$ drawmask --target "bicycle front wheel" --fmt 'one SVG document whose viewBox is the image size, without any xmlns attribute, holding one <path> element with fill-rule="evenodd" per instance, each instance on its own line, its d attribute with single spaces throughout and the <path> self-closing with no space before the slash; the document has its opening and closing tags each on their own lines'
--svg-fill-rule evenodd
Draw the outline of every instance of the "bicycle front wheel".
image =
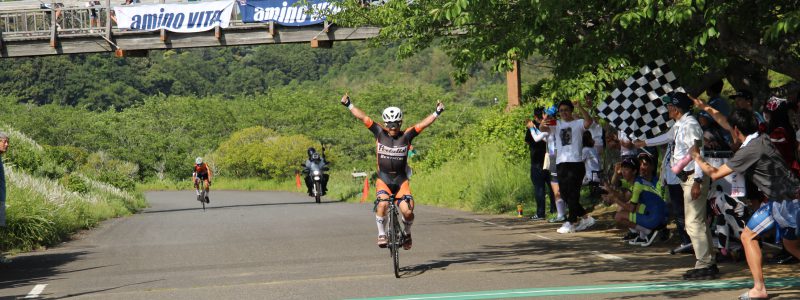
<svg viewBox="0 0 800 300">
<path fill-rule="evenodd" d="M 399 278 L 399 249 L 398 245 L 399 241 L 398 236 L 399 231 L 398 230 L 399 227 L 394 225 L 398 222 L 396 213 L 390 209 L 388 213 L 388 224 L 387 228 L 388 246 L 393 265 L 393 270 L 396 278 Z"/>
</svg>

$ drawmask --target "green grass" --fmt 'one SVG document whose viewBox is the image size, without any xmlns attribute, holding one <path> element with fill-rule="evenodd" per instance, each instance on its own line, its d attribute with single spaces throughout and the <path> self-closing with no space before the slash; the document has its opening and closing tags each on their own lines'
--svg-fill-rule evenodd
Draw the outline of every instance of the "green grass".
<svg viewBox="0 0 800 300">
<path fill-rule="evenodd" d="M 239 178 L 219 177 L 213 179 L 211 189 L 214 190 L 234 190 L 257 191 L 284 191 L 305 193 L 306 189 L 305 184 L 301 176 L 300 189 L 297 188 L 295 178 L 293 177 L 280 180 L 275 179 L 271 180 L 267 180 L 258 178 Z M 329 191 L 326 198 L 335 200 L 356 201 L 360 199 L 363 186 L 363 178 L 359 179 L 352 179 L 351 172 L 345 171 L 333 171 L 329 173 L 330 177 L 328 187 Z M 137 191 L 189 190 L 194 189 L 193 184 L 190 180 L 179 181 L 173 180 L 151 180 L 149 181 L 137 184 Z"/>
<path fill-rule="evenodd" d="M 267 180 L 256 178 L 237 178 L 219 177 L 213 179 L 211 189 L 214 190 L 234 190 L 257 191 L 295 191 L 295 183 L 293 179 L 277 180 Z M 137 190 L 142 191 L 186 190 L 190 190 L 194 189 L 193 182 L 189 179 L 181 181 L 167 179 L 165 180 L 152 180 L 137 184 Z"/>
<path fill-rule="evenodd" d="M 481 212 L 500 213 L 516 212 L 517 203 L 523 203 L 525 207 L 533 207 L 533 190 L 530 179 L 527 157 L 519 158 L 517 162 L 509 162 L 496 147 L 486 146 L 474 158 L 466 161 L 454 160 L 446 163 L 439 168 L 428 172 L 422 171 L 416 173 L 412 176 L 411 185 L 416 203 Z"/>
</svg>

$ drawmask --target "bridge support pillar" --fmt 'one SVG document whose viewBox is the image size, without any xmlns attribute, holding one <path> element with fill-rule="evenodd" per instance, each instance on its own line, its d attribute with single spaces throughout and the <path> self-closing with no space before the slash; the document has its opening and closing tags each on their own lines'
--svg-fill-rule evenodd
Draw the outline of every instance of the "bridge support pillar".
<svg viewBox="0 0 800 300">
<path fill-rule="evenodd" d="M 506 109 L 508 111 L 515 107 L 520 106 L 521 88 L 521 79 L 519 69 L 519 61 L 515 60 L 513 63 L 513 69 L 507 72 L 507 87 L 508 103 Z"/>
</svg>

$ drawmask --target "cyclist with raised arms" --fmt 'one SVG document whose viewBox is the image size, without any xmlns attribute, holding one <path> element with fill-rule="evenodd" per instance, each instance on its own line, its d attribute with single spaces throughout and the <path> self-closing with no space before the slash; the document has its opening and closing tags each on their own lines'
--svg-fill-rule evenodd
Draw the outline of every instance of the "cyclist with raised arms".
<svg viewBox="0 0 800 300">
<path fill-rule="evenodd" d="M 412 242 L 410 229 L 414 219 L 414 204 L 409 185 L 409 181 L 406 170 L 407 166 L 407 156 L 412 140 L 437 119 L 444 110 L 444 105 L 439 101 L 434 112 L 419 123 L 402 131 L 403 112 L 398 107 L 388 107 L 382 112 L 383 125 L 376 123 L 361 110 L 355 107 L 346 93 L 341 99 L 341 104 L 347 107 L 354 116 L 363 122 L 376 138 L 376 145 L 378 172 L 378 178 L 376 184 L 377 196 L 378 200 L 387 200 L 391 195 L 395 195 L 395 200 L 399 201 L 398 206 L 400 210 L 406 238 L 403 248 L 408 251 L 412 246 Z M 378 201 L 376 208 L 376 222 L 378 229 L 378 236 L 377 245 L 382 248 L 386 247 L 388 242 L 385 231 L 386 214 L 388 206 L 388 201 Z"/>
<path fill-rule="evenodd" d="M 198 199 L 198 201 L 204 201 L 208 204 L 210 201 L 208 195 L 212 177 L 212 173 L 208 165 L 204 163 L 201 157 L 196 157 L 195 164 L 193 170 L 193 179 L 194 185 Z M 206 195 L 205 199 L 201 199 L 200 188 L 201 188 L 200 184 L 201 180 L 204 183 L 203 188 L 205 189 Z"/>
</svg>

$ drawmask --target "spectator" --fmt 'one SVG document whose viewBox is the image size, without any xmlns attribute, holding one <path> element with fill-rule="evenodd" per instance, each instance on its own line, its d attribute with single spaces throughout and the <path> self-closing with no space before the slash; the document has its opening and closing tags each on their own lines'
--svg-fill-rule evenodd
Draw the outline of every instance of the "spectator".
<svg viewBox="0 0 800 300">
<path fill-rule="evenodd" d="M 725 83 L 721 79 L 711 85 L 706 91 L 709 98 L 708 104 L 715 109 L 727 117 L 730 113 L 730 106 L 728 102 L 721 96 L 721 92 Z"/>
<path fill-rule="evenodd" d="M 621 175 L 622 189 L 619 190 L 611 186 L 606 187 L 608 193 L 604 199 L 608 202 L 614 202 L 619 207 L 614 221 L 630 230 L 630 234 L 625 236 L 622 240 L 627 240 L 631 245 L 650 246 L 659 236 L 667 221 L 666 203 L 661 197 L 661 186 L 655 173 L 656 165 L 654 158 L 644 153 L 639 156 L 639 162 L 633 158 L 627 158 L 615 167 L 615 174 Z M 615 175 L 615 182 L 619 176 Z"/>
<path fill-rule="evenodd" d="M 707 177 L 704 177 L 698 166 L 692 162 L 688 162 L 684 167 L 680 167 L 682 159 L 689 155 L 689 149 L 697 143 L 702 143 L 702 130 L 698 122 L 690 113 L 693 103 L 686 93 L 674 92 L 667 95 L 664 101 L 667 105 L 670 118 L 676 121 L 667 133 L 645 141 L 636 141 L 638 147 L 642 147 L 670 143 L 671 148 L 665 160 L 669 162 L 669 169 L 664 171 L 670 173 L 673 167 L 681 170 L 677 175 L 680 182 L 677 186 L 673 184 L 669 191 L 671 200 L 683 201 L 684 206 L 685 230 L 691 240 L 696 259 L 695 268 L 688 270 L 683 276 L 684 280 L 714 278 L 719 272 L 712 251 L 711 236 L 706 219 L 707 213 L 707 193 L 710 183 Z M 675 195 L 678 191 L 678 186 L 682 192 L 682 199 Z"/>
<path fill-rule="evenodd" d="M 548 184 L 548 179 L 544 167 L 544 160 L 547 153 L 547 144 L 546 140 L 549 133 L 540 131 L 539 128 L 544 119 L 544 109 L 540 108 L 535 108 L 533 115 L 533 120 L 528 120 L 526 124 L 527 129 L 525 136 L 525 141 L 529 148 L 530 152 L 531 180 L 534 190 L 534 197 L 537 204 L 536 214 L 531 217 L 531 220 L 543 220 L 545 217 L 545 191 Z M 552 203 L 550 208 L 552 213 L 555 208 L 554 201 L 554 195 L 552 187 L 549 194 Z"/>
<path fill-rule="evenodd" d="M 567 221 L 556 232 L 561 233 L 571 233 L 584 230 L 594 225 L 595 219 L 588 215 L 580 203 L 580 184 L 586 172 L 582 156 L 583 132 L 587 130 L 593 122 L 585 110 L 578 106 L 578 110 L 584 118 L 580 119 L 574 118 L 573 113 L 575 106 L 572 102 L 565 100 L 560 102 L 558 108 L 561 119 L 557 121 L 556 126 L 544 126 L 555 138 L 555 144 L 557 152 L 556 163 L 559 184 L 570 188 L 561 190 L 562 196 L 566 202 L 569 210 Z"/>
<path fill-rule="evenodd" d="M 697 115 L 697 119 L 703 131 L 704 145 L 704 149 L 715 151 L 731 151 L 730 145 L 731 141 L 729 138 L 728 132 L 715 122 L 713 118 L 707 112 L 700 110 Z"/>
<path fill-rule="evenodd" d="M 767 123 L 765 119 L 758 111 L 754 111 L 753 102 L 753 96 L 751 92 L 747 90 L 741 90 L 731 96 L 735 102 L 736 109 L 745 109 L 751 112 L 755 117 L 760 128 Z M 732 129 L 725 125 L 719 124 L 724 128 L 729 131 Z"/>
<path fill-rule="evenodd" d="M 3 163 L 2 156 L 7 150 L 9 145 L 9 138 L 7 134 L 1 131 L 0 132 L 0 227 L 6 228 L 6 185 L 4 167 Z M 10 262 L 1 252 L 0 254 L 0 264 Z"/>
<path fill-rule="evenodd" d="M 547 141 L 548 154 L 545 158 L 545 164 L 544 168 L 548 170 L 548 177 L 554 198 L 551 198 L 551 213 L 554 205 L 557 211 L 557 216 L 547 220 L 550 223 L 564 222 L 566 219 L 566 204 L 562 198 L 560 192 L 556 169 L 556 165 L 557 149 L 555 145 L 555 135 L 549 133 L 542 124 L 546 124 L 548 126 L 553 126 L 557 124 L 557 119 L 556 117 L 558 108 L 554 105 L 545 110 L 545 113 L 543 123 L 539 125 L 541 131 L 548 132 Z"/>
<path fill-rule="evenodd" d="M 733 138 L 742 145 L 729 161 L 717 169 L 705 162 L 696 147 L 691 150 L 692 157 L 703 172 L 709 175 L 715 180 L 736 172 L 750 178 L 769 199 L 769 202 L 761 206 L 748 221 L 741 238 L 748 264 L 754 280 L 754 287 L 741 295 L 738 299 L 767 299 L 768 297 L 762 270 L 762 254 L 758 240 L 759 236 L 775 227 L 775 223 L 778 223 L 784 247 L 795 256 L 800 257 L 800 243 L 797 239 L 798 231 L 797 216 L 800 212 L 800 180 L 790 173 L 787 165 L 779 156 L 778 151 L 765 134 L 760 134 L 751 112 L 745 109 L 739 109 L 733 113 L 728 121 L 733 129 Z M 716 118 L 723 118 L 712 109 L 706 108 Z"/>
<path fill-rule="evenodd" d="M 95 7 L 96 6 L 101 6 L 100 1 L 92 0 L 94 1 L 88 1 L 85 3 L 85 7 L 87 7 L 89 11 L 90 15 L 90 28 L 98 27 L 98 9 L 100 9 Z"/>
<path fill-rule="evenodd" d="M 590 136 L 593 141 L 593 147 L 598 154 L 603 152 L 604 144 L 604 130 L 600 124 L 597 119 L 593 119 L 593 122 L 588 131 L 592 135 Z M 598 162 L 600 158 L 598 155 Z"/>
<path fill-rule="evenodd" d="M 784 99 L 775 97 L 771 97 L 765 105 L 764 114 L 767 124 L 766 134 L 768 134 L 770 140 L 779 152 L 791 170 L 792 164 L 796 159 L 795 152 L 797 142 L 794 129 L 789 119 L 789 115 L 788 102 Z M 800 176 L 797 169 L 792 169 L 796 176 Z"/>
<path fill-rule="evenodd" d="M 582 181 L 583 185 L 592 184 L 600 184 L 600 164 L 599 155 L 594 145 L 593 135 L 589 131 L 583 132 L 583 142 L 582 157 L 585 165 L 586 173 Z"/>
<path fill-rule="evenodd" d="M 58 21 L 62 14 L 63 3 L 47 3 L 44 2 L 40 3 L 40 9 L 47 10 L 46 13 L 50 16 L 50 12 L 54 10 L 55 12 L 55 18 L 56 26 L 57 30 L 61 30 L 61 27 Z"/>
</svg>

